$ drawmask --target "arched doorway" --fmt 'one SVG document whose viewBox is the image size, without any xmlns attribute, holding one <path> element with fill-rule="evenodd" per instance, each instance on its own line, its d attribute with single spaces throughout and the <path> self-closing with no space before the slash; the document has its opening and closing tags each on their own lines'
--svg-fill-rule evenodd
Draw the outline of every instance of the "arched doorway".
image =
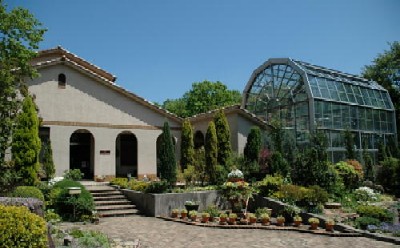
<svg viewBox="0 0 400 248">
<path fill-rule="evenodd" d="M 93 179 L 94 175 L 94 138 L 92 134 L 87 130 L 77 130 L 70 136 L 70 169 L 79 169 L 83 174 L 83 179 Z"/>
<path fill-rule="evenodd" d="M 194 139 L 194 148 L 197 149 L 198 149 L 204 146 L 205 144 L 205 140 L 204 136 L 202 132 L 198 130 L 198 131 L 195 132 Z"/>
<path fill-rule="evenodd" d="M 116 141 L 116 177 L 126 177 L 128 173 L 133 177 L 137 177 L 137 169 L 138 171 L 137 164 L 138 159 L 137 146 L 137 138 L 133 133 L 129 132 L 122 132 L 117 136 Z"/>
</svg>

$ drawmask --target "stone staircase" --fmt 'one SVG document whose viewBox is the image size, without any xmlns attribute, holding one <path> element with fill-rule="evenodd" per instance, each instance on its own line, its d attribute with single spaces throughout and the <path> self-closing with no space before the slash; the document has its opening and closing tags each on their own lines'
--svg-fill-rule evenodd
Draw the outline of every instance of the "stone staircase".
<svg viewBox="0 0 400 248">
<path fill-rule="evenodd" d="M 138 214 L 138 211 L 134 205 L 118 190 L 111 186 L 109 186 L 108 182 L 81 181 L 82 185 L 91 193 L 94 199 L 96 211 L 103 217 L 112 217 L 132 215 Z"/>
</svg>

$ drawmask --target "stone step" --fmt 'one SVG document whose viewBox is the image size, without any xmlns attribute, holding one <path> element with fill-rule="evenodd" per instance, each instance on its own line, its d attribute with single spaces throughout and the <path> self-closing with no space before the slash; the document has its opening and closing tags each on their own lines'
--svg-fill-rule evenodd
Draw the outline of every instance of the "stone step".
<svg viewBox="0 0 400 248">
<path fill-rule="evenodd" d="M 112 195 L 124 195 L 119 191 L 114 190 L 112 191 L 97 191 L 95 192 L 89 191 L 93 196 L 97 196 Z"/>
<path fill-rule="evenodd" d="M 95 205 L 97 206 L 106 205 L 120 205 L 131 204 L 131 202 L 130 201 L 125 199 L 120 199 L 122 200 L 109 200 L 95 201 Z"/>
<path fill-rule="evenodd" d="M 95 207 L 97 211 L 106 210 L 117 210 L 130 209 L 134 209 L 137 207 L 134 205 L 100 205 Z"/>
<path fill-rule="evenodd" d="M 109 186 L 85 186 L 86 189 L 90 192 L 96 192 L 109 191 L 113 191 L 117 190 L 113 187 Z"/>
<path fill-rule="evenodd" d="M 93 196 L 94 201 L 110 201 L 119 200 L 126 199 L 124 195 L 113 195 L 111 196 Z"/>
<path fill-rule="evenodd" d="M 110 183 L 108 182 L 99 182 L 91 181 L 87 181 L 83 180 L 85 181 L 79 181 L 82 185 L 86 187 L 93 186 L 109 186 Z"/>
<path fill-rule="evenodd" d="M 102 217 L 116 217 L 123 216 L 134 215 L 138 214 L 138 210 L 136 209 L 126 209 L 122 210 L 102 210 L 98 211 L 99 215 L 100 213 Z"/>
</svg>

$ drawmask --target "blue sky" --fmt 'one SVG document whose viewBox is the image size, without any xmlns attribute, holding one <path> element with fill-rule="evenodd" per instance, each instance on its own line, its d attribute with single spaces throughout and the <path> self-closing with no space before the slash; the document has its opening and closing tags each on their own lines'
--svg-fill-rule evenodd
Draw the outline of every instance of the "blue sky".
<svg viewBox="0 0 400 248">
<path fill-rule="evenodd" d="M 378 54 L 389 48 L 388 42 L 400 40 L 400 0 L 339 0 L 335 1 L 311 0 L 204 0 L 200 1 L 188 0 L 121 0 L 117 1 L 105 0 L 52 0 L 5 0 L 9 8 L 21 6 L 30 10 L 48 29 L 40 48 L 45 49 L 59 45 L 117 76 L 117 84 L 149 100 L 161 103 L 168 98 L 172 99 L 180 97 L 191 88 L 191 83 L 206 80 L 223 82 L 230 88 L 242 92 L 253 71 L 270 57 L 288 57 L 354 74 L 360 74 L 363 66 L 370 64 Z"/>
</svg>

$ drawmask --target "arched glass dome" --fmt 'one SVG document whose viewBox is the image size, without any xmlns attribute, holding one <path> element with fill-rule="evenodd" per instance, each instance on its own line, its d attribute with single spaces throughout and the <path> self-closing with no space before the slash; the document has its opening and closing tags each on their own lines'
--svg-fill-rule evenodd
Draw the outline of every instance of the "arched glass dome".
<svg viewBox="0 0 400 248">
<path fill-rule="evenodd" d="M 287 130 L 291 130 L 298 143 L 307 141 L 310 132 L 317 128 L 325 131 L 329 140 L 329 148 L 333 162 L 342 159 L 344 154 L 343 139 L 343 131 L 348 128 L 353 132 L 357 149 L 362 149 L 364 142 L 371 151 L 376 151 L 378 141 L 386 142 L 396 136 L 396 128 L 394 107 L 387 91 L 377 83 L 363 78 L 288 58 L 281 59 L 270 59 L 254 71 L 243 93 L 242 107 L 268 122 L 274 119 L 279 119 Z"/>
</svg>

